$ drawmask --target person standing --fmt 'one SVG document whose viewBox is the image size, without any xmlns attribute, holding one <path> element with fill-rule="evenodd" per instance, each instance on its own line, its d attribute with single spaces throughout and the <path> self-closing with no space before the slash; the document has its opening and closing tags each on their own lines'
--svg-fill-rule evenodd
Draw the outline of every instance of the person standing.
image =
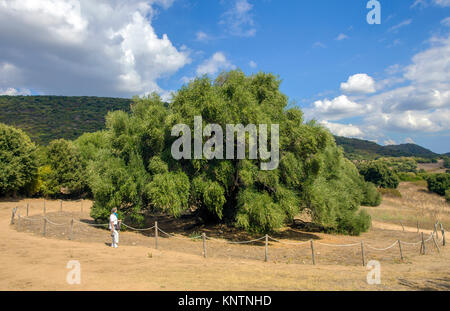
<svg viewBox="0 0 450 311">
<path fill-rule="evenodd" d="M 109 228 L 111 231 L 112 242 L 111 247 L 116 248 L 118 248 L 119 240 L 120 221 L 118 219 L 117 212 L 117 208 L 113 208 L 111 211 L 110 219 L 109 224 Z"/>
</svg>

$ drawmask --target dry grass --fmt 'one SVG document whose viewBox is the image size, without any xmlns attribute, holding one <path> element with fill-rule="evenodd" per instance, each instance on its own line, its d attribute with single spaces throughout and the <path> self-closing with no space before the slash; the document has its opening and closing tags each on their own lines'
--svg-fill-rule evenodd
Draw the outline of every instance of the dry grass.
<svg viewBox="0 0 450 311">
<path fill-rule="evenodd" d="M 415 183 L 405 182 L 400 184 L 398 190 L 403 194 L 401 198 L 388 196 L 384 196 L 381 206 L 377 207 L 367 207 L 365 208 L 376 222 L 377 221 L 398 224 L 402 223 L 407 226 L 415 227 L 418 220 L 420 228 L 430 229 L 431 230 L 436 222 L 441 222 L 446 228 L 450 228 L 450 206 L 445 200 L 445 198 L 433 193 L 429 192 L 424 184 L 420 183 Z"/>
</svg>

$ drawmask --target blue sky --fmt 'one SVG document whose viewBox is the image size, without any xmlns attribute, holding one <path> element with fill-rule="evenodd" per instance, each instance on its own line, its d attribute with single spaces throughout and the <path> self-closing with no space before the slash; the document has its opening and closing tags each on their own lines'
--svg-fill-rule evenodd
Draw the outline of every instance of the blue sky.
<svg viewBox="0 0 450 311">
<path fill-rule="evenodd" d="M 199 74 L 208 74 L 213 77 L 223 70 L 238 68 L 249 74 L 260 71 L 276 73 L 283 81 L 281 88 L 291 101 L 303 108 L 307 119 L 316 119 L 338 135 L 368 139 L 383 144 L 414 142 L 441 154 L 450 150 L 450 0 L 381 0 L 381 25 L 369 25 L 366 20 L 368 0 L 277 1 L 273 0 L 132 0 L 128 1 L 44 0 L 39 2 L 10 0 L 8 4 L 0 4 L 0 40 L 5 43 L 0 47 L 0 94 L 40 94 L 118 96 L 124 97 L 156 91 L 166 97 Z"/>
</svg>

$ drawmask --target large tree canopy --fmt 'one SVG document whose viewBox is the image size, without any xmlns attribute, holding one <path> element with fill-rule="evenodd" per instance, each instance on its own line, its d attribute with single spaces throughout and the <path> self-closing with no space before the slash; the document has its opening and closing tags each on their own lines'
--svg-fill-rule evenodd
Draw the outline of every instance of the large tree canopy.
<svg viewBox="0 0 450 311">
<path fill-rule="evenodd" d="M 279 91 L 280 80 L 271 74 L 260 73 L 248 77 L 239 70 L 221 74 L 214 82 L 206 77 L 197 79 L 180 89 L 170 104 L 164 103 L 156 94 L 145 98 L 135 98 L 130 114 L 119 111 L 107 114 L 107 130 L 101 134 L 106 143 L 98 144 L 98 148 L 88 165 L 89 184 L 95 200 L 91 215 L 95 218 L 106 218 L 112 207 L 119 207 L 119 212 L 138 221 L 148 212 L 161 212 L 177 217 L 188 210 L 193 211 L 205 221 L 223 221 L 252 232 L 268 232 L 278 228 L 291 221 L 302 210 L 309 209 L 315 221 L 332 230 L 354 234 L 358 234 L 368 228 L 371 219 L 364 213 L 358 212 L 361 203 L 375 204 L 379 198 L 373 185 L 365 182 L 354 165 L 343 157 L 343 153 L 336 145 L 333 137 L 329 131 L 313 122 L 305 123 L 300 109 L 288 106 L 288 98 Z M 177 124 L 187 124 L 193 132 L 195 116 L 202 116 L 204 128 L 207 124 L 219 124 L 224 130 L 227 124 L 267 124 L 270 130 L 272 124 L 279 124 L 280 150 L 280 164 L 276 170 L 268 171 L 260 170 L 260 160 L 223 160 L 213 159 L 175 160 L 171 153 L 172 144 L 179 138 L 171 135 L 172 128 Z M 86 138 L 82 145 L 95 146 Z M 211 137 L 202 137 L 204 143 Z"/>
<path fill-rule="evenodd" d="M 28 192 L 32 192 L 31 188 L 32 188 L 37 176 L 37 161 L 35 152 L 36 148 L 27 135 L 23 131 L 4 124 L 0 123 L 0 195 L 13 195 L 20 191 Z"/>
</svg>

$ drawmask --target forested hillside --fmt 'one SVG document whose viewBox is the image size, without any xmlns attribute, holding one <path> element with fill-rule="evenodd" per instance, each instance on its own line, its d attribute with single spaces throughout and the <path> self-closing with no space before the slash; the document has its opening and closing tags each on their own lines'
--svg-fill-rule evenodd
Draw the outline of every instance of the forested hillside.
<svg viewBox="0 0 450 311">
<path fill-rule="evenodd" d="M 343 147 L 347 157 L 353 159 L 374 159 L 380 157 L 410 157 L 433 158 L 438 157 L 439 155 L 427 149 L 415 144 L 407 144 L 383 146 L 373 142 L 364 140 L 342 137 L 335 137 L 337 144 Z"/>
<path fill-rule="evenodd" d="M 30 137 L 35 142 L 39 144 L 48 144 L 51 140 L 61 138 L 72 140 L 87 132 L 94 132 L 104 128 L 105 122 L 105 117 L 108 111 L 122 110 L 129 111 L 130 107 L 131 99 L 115 98 L 85 97 L 49 96 L 0 96 L 0 123 L 4 123 L 24 130 Z"/>
</svg>

